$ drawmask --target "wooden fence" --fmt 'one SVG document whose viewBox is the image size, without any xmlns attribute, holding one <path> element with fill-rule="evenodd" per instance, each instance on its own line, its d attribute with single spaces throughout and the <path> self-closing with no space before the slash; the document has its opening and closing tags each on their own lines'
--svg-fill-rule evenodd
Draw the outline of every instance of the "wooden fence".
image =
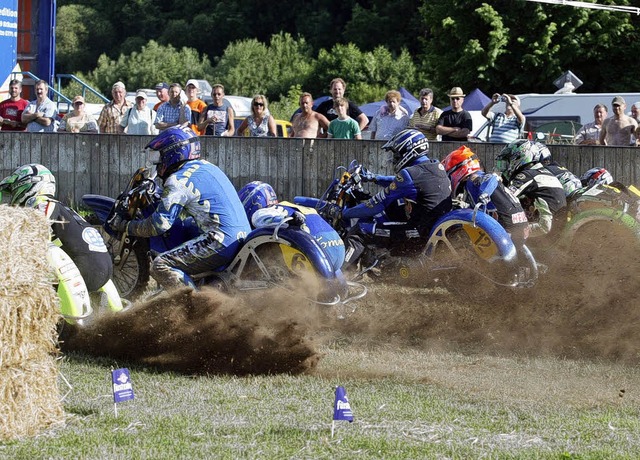
<svg viewBox="0 0 640 460">
<path fill-rule="evenodd" d="M 290 199 L 297 195 L 320 196 L 334 176 L 336 167 L 345 166 L 353 159 L 360 161 L 372 171 L 383 173 L 391 173 L 387 159 L 389 155 L 381 149 L 383 141 L 361 141 L 325 139 L 252 138 L 248 137 L 221 138 L 201 137 L 203 158 L 216 164 L 230 177 L 237 189 L 252 180 L 261 180 L 272 184 L 282 199 Z M 59 199 L 71 203 L 78 203 L 83 194 L 92 193 L 115 197 L 125 186 L 135 170 L 147 162 L 147 156 L 143 149 L 152 136 L 49 133 L 0 133 L 0 178 L 7 176 L 17 167 L 26 163 L 40 163 L 51 169 L 57 180 Z M 562 145 L 550 145 L 554 158 L 578 175 L 595 166 L 606 167 L 616 179 L 628 184 L 638 184 L 640 180 L 640 149 L 629 148 Z M 469 145 L 485 163 L 488 170 L 493 168 L 495 157 L 504 146 L 500 144 L 475 143 Z M 432 142 L 430 154 L 431 158 L 441 159 L 460 144 L 445 142 Z"/>
</svg>

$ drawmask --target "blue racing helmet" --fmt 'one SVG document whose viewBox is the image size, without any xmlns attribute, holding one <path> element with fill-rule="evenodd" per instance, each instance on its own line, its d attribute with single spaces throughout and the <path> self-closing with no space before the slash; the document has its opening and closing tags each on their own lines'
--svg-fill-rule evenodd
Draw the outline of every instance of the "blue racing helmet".
<svg viewBox="0 0 640 460">
<path fill-rule="evenodd" d="M 156 169 L 159 177 L 164 179 L 178 168 L 184 161 L 200 158 L 200 143 L 197 135 L 188 127 L 174 126 L 163 131 L 146 146 L 147 148 L 158 151 L 160 156 Z"/>
<path fill-rule="evenodd" d="M 391 151 L 393 155 L 392 161 L 395 173 L 412 164 L 414 160 L 420 157 L 424 157 L 428 159 L 427 154 L 429 150 L 429 145 L 428 140 L 421 131 L 414 129 L 404 129 L 396 134 L 387 142 L 382 147 L 382 149 Z"/>
<path fill-rule="evenodd" d="M 252 217 L 257 210 L 277 204 L 278 200 L 277 196 L 273 188 L 270 184 L 260 181 L 252 181 L 241 188 L 238 194 L 250 222 Z"/>
</svg>

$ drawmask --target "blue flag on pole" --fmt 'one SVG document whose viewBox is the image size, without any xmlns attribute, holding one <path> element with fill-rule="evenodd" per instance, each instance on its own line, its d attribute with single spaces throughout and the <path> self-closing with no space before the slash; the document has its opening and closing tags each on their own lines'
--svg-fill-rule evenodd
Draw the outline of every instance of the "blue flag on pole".
<svg viewBox="0 0 640 460">
<path fill-rule="evenodd" d="M 335 395 L 334 412 L 333 420 L 345 420 L 353 423 L 353 415 L 344 387 L 338 386 L 335 391 Z"/>
<path fill-rule="evenodd" d="M 129 370 L 126 368 L 112 370 L 112 377 L 113 391 L 114 403 L 117 403 L 134 399 L 134 395 Z"/>
</svg>

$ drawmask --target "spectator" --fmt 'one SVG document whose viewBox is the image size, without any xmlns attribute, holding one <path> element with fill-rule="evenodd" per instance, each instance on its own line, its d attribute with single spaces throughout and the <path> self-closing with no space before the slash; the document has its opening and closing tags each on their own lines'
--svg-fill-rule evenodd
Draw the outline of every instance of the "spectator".
<svg viewBox="0 0 640 460">
<path fill-rule="evenodd" d="M 0 131 L 24 131 L 27 125 L 22 122 L 22 114 L 25 109 L 29 105 L 29 101 L 21 97 L 22 85 L 21 80 L 14 79 L 9 82 L 9 98 L 0 103 Z"/>
<path fill-rule="evenodd" d="M 182 88 L 180 84 L 176 83 L 171 83 L 169 90 L 170 99 L 159 106 L 156 116 L 155 127 L 160 132 L 170 127 L 183 125 L 191 121 L 191 110 L 189 106 L 181 101 L 181 96 Z"/>
<path fill-rule="evenodd" d="M 256 137 L 276 136 L 276 125 L 274 117 L 270 113 L 268 109 L 268 102 L 266 96 L 258 94 L 254 96 L 251 105 L 251 110 L 252 114 L 245 118 L 242 122 L 237 131 L 241 137 L 248 128 L 249 131 L 249 136 Z"/>
<path fill-rule="evenodd" d="M 409 116 L 407 111 L 400 104 L 402 98 L 400 92 L 395 90 L 391 90 L 386 93 L 385 98 L 386 105 L 383 106 L 377 111 L 370 124 L 371 139 L 381 139 L 386 140 L 390 139 L 401 130 L 407 128 L 409 121 Z"/>
<path fill-rule="evenodd" d="M 121 133 L 140 135 L 156 135 L 158 132 L 154 125 L 156 114 L 154 110 L 147 106 L 147 94 L 143 91 L 139 90 L 136 94 L 134 107 L 130 108 L 120 123 L 119 128 Z"/>
<path fill-rule="evenodd" d="M 436 128 L 437 122 L 442 112 L 442 110 L 432 105 L 433 99 L 433 90 L 429 88 L 424 88 L 419 92 L 419 97 L 421 105 L 414 113 L 409 122 L 409 127 L 417 129 L 423 133 L 428 140 L 436 140 L 437 138 Z"/>
<path fill-rule="evenodd" d="M 631 117 L 635 119 L 638 124 L 640 125 L 640 100 L 639 102 L 635 102 L 631 107 Z"/>
<path fill-rule="evenodd" d="M 502 94 L 494 93 L 491 100 L 482 110 L 481 114 L 491 122 L 491 133 L 489 138 L 489 142 L 496 143 L 511 143 L 520 137 L 525 125 L 525 118 L 520 109 L 520 101 L 517 96 L 508 94 Z M 492 111 L 493 106 L 503 101 L 505 105 L 504 113 L 496 113 Z"/>
<path fill-rule="evenodd" d="M 157 114 L 158 109 L 162 103 L 169 101 L 169 85 L 165 82 L 159 82 L 155 87 L 156 95 L 159 100 L 154 106 L 153 109 Z"/>
<path fill-rule="evenodd" d="M 126 89 L 124 83 L 118 81 L 112 85 L 112 94 L 113 100 L 104 106 L 98 118 L 98 124 L 99 132 L 105 134 L 118 134 L 120 131 L 119 126 L 125 113 L 133 106 L 125 99 Z"/>
<path fill-rule="evenodd" d="M 346 82 L 341 78 L 334 78 L 330 84 L 330 92 L 333 100 L 328 100 L 321 103 L 316 110 L 330 121 L 337 118 L 338 116 L 336 112 L 334 103 L 336 99 L 340 97 L 343 98 L 346 90 Z M 348 113 L 346 114 L 358 122 L 361 132 L 368 125 L 368 118 L 358 107 L 355 103 L 349 102 Z"/>
<path fill-rule="evenodd" d="M 329 125 L 328 119 L 323 115 L 313 110 L 313 99 L 311 93 L 305 92 L 299 97 L 300 112 L 295 114 L 292 121 L 291 137 L 304 138 L 311 138 L 322 137 L 322 132 L 327 132 Z"/>
<path fill-rule="evenodd" d="M 98 133 L 98 126 L 94 117 L 85 111 L 85 101 L 83 96 L 77 95 L 72 101 L 72 111 L 67 113 L 59 124 L 58 132 L 81 133 Z"/>
<path fill-rule="evenodd" d="M 199 86 L 197 81 L 193 79 L 188 80 L 185 88 L 186 90 L 187 99 L 186 104 L 191 108 L 191 127 L 194 132 L 199 135 L 204 134 L 198 128 L 198 123 L 202 114 L 208 105 L 198 97 L 200 92 Z"/>
<path fill-rule="evenodd" d="M 436 128 L 436 132 L 442 136 L 442 141 L 466 141 L 473 128 L 471 114 L 462 107 L 465 95 L 460 87 L 453 87 L 448 95 L 451 103 L 451 109 L 445 111 L 440 115 Z"/>
<path fill-rule="evenodd" d="M 632 144 L 632 137 L 639 124 L 632 117 L 625 115 L 626 102 L 621 96 L 615 96 L 612 101 L 612 106 L 613 116 L 606 119 L 603 122 L 599 140 L 601 145 L 620 146 L 628 146 Z"/>
<path fill-rule="evenodd" d="M 599 144 L 601 130 L 603 123 L 607 116 L 608 112 L 607 107 L 603 104 L 598 104 L 593 108 L 594 117 L 594 121 L 583 125 L 574 138 L 574 143 L 584 145 L 594 145 Z"/>
<path fill-rule="evenodd" d="M 206 111 L 202 113 L 198 126 L 199 130 L 204 131 L 204 135 L 209 135 L 229 137 L 234 135 L 235 131 L 234 122 L 234 113 L 232 108 L 224 99 L 225 92 L 223 84 L 215 84 L 212 89 L 212 94 L 213 102 L 207 106 Z"/>
<path fill-rule="evenodd" d="M 47 82 L 43 80 L 38 80 L 35 84 L 36 100 L 30 102 L 23 112 L 21 118 L 22 123 L 26 124 L 26 131 L 31 132 L 56 132 L 58 123 L 58 111 L 55 103 L 48 98 L 48 93 L 49 87 Z"/>
<path fill-rule="evenodd" d="M 339 116 L 329 123 L 328 134 L 328 138 L 343 139 L 362 139 L 360 127 L 356 121 L 351 117 L 348 116 L 349 102 L 346 98 L 339 97 L 334 100 L 334 110 Z"/>
</svg>

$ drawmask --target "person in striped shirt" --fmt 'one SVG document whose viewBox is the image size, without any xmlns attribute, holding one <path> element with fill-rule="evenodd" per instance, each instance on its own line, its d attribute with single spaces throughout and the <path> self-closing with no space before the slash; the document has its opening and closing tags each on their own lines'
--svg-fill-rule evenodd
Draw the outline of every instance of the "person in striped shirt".
<svg viewBox="0 0 640 460">
<path fill-rule="evenodd" d="M 492 143 L 510 143 L 518 139 L 523 130 L 526 121 L 525 117 L 520 109 L 520 101 L 517 95 L 503 94 L 494 93 L 491 100 L 482 110 L 481 114 L 486 118 L 492 122 L 491 134 L 489 140 Z M 505 111 L 496 113 L 491 110 L 495 105 L 501 102 L 505 104 Z"/>
</svg>

